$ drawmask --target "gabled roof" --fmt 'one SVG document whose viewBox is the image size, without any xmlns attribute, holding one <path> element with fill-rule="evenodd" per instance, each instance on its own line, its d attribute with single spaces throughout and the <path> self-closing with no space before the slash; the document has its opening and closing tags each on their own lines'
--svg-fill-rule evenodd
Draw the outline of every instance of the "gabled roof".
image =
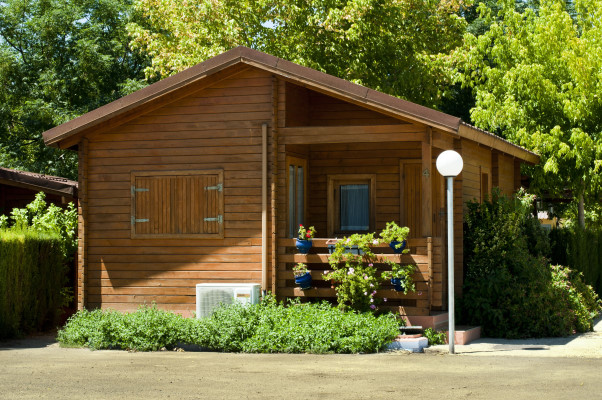
<svg viewBox="0 0 602 400">
<path fill-rule="evenodd" d="M 0 167 L 0 184 L 4 184 L 10 186 L 23 187 L 29 189 L 71 198 L 77 198 L 78 183 L 74 181 L 65 178 L 41 174 L 17 170 Z"/>
<path fill-rule="evenodd" d="M 274 73 L 288 80 L 322 92 L 365 105 L 371 108 L 411 120 L 462 136 L 460 127 L 462 123 L 461 119 L 405 100 L 400 99 L 289 61 L 245 47 L 240 46 L 167 78 L 47 131 L 43 134 L 45 145 L 58 146 L 61 141 L 93 128 L 113 119 L 131 112 L 144 104 L 237 64 L 244 64 Z M 520 153 L 520 158 L 530 162 L 539 162 L 538 155 L 503 140 L 505 149 L 509 145 Z M 465 124 L 463 130 L 474 128 Z"/>
</svg>

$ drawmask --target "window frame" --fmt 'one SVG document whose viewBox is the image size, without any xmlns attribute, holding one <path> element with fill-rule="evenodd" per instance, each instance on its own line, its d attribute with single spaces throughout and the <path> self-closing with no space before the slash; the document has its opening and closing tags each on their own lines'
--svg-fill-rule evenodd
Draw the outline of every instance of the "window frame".
<svg viewBox="0 0 602 400">
<path fill-rule="evenodd" d="M 224 233 L 225 218 L 224 211 L 224 174 L 223 169 L 211 169 L 209 170 L 180 170 L 158 171 L 131 171 L 130 175 L 131 183 L 131 212 L 130 235 L 131 239 L 224 239 Z M 137 233 L 135 219 L 137 218 L 136 209 L 136 192 L 134 189 L 136 185 L 136 178 L 143 177 L 180 176 L 201 176 L 204 175 L 217 175 L 218 185 L 221 185 L 221 190 L 217 189 L 217 212 L 215 217 L 222 216 L 221 221 L 217 223 L 218 228 L 218 232 L 212 233 Z M 176 204 L 178 203 L 178 199 L 176 199 Z"/>
<path fill-rule="evenodd" d="M 327 175 L 327 226 L 328 236 L 331 237 L 356 233 L 366 233 L 374 231 L 375 227 L 376 213 L 376 174 L 336 174 L 334 175 Z M 367 230 L 363 231 L 342 231 L 340 228 L 340 185 L 351 185 L 354 184 L 369 184 L 369 226 Z"/>
</svg>

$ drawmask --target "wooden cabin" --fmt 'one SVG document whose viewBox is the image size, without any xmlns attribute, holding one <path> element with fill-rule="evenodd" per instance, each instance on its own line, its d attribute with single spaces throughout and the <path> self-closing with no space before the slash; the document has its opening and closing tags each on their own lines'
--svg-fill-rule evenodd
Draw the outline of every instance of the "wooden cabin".
<svg viewBox="0 0 602 400">
<path fill-rule="evenodd" d="M 42 192 L 46 194 L 45 201 L 64 208 L 69 202 L 75 202 L 77 199 L 77 182 L 64 178 L 0 167 L 0 215 L 9 215 L 14 208 L 23 208 L 34 200 L 37 193 Z"/>
<path fill-rule="evenodd" d="M 442 150 L 455 149 L 464 157 L 465 169 L 455 180 L 456 287 L 459 292 L 462 285 L 462 234 L 463 202 L 482 198 L 494 185 L 511 194 L 520 184 L 520 163 L 538 163 L 537 155 L 453 117 L 248 48 L 238 47 L 44 133 L 46 145 L 79 151 L 79 307 L 133 310 L 141 304 L 155 302 L 160 307 L 189 315 L 195 308 L 195 284 L 206 282 L 259 283 L 278 297 L 334 298 L 336 292 L 320 276 L 329 267 L 325 240 L 357 231 L 380 231 L 389 220 L 411 227 L 410 255 L 403 255 L 400 261 L 417 264 L 417 292 L 401 296 L 385 285 L 377 296 L 388 298 L 387 307 L 406 315 L 425 316 L 446 309 L 445 220 L 443 180 L 433 165 Z M 359 207 L 368 218 L 364 226 L 351 227 L 341 212 L 349 197 L 342 192 L 352 186 L 365 193 Z M 316 227 L 318 237 L 309 255 L 296 254 L 293 241 L 299 223 Z M 310 266 L 316 287 L 303 291 L 295 287 L 291 267 L 298 261 Z M 398 257 L 382 246 L 385 257 Z"/>
</svg>

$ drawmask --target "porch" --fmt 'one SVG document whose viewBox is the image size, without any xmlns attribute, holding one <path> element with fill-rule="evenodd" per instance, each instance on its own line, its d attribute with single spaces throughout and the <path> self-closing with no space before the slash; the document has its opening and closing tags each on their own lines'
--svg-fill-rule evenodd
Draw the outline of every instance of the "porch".
<svg viewBox="0 0 602 400">
<path fill-rule="evenodd" d="M 414 238 L 408 240 L 409 254 L 394 254 L 391 248 L 384 243 L 373 247 L 373 251 L 379 260 L 391 260 L 405 264 L 413 264 L 417 267 L 413 277 L 417 291 L 406 294 L 395 291 L 389 282 L 383 282 L 381 289 L 377 291 L 376 298 L 380 300 L 379 309 L 394 312 L 404 316 L 428 316 L 432 310 L 441 309 L 444 289 L 443 280 L 442 245 L 442 238 Z M 295 239 L 279 239 L 278 244 L 278 268 L 277 293 L 283 297 L 298 297 L 309 300 L 336 299 L 335 290 L 330 283 L 322 278 L 323 272 L 331 270 L 328 261 L 329 255 L 327 243 L 328 239 L 320 238 L 313 240 L 313 246 L 308 254 L 299 254 L 295 247 Z M 312 288 L 305 290 L 296 287 L 292 267 L 299 262 L 306 263 L 312 274 Z M 383 263 L 376 263 L 379 273 L 385 270 Z"/>
</svg>

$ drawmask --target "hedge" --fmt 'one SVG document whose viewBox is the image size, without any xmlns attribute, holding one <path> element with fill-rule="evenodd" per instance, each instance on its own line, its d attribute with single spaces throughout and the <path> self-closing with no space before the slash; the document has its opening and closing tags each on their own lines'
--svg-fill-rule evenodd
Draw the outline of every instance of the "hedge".
<svg viewBox="0 0 602 400">
<path fill-rule="evenodd" d="M 598 294 L 602 294 L 602 230 L 595 231 L 576 227 L 578 228 L 563 228 L 555 229 L 550 232 L 551 254 L 551 263 L 565 265 L 582 273 L 586 284 L 591 285 Z"/>
<path fill-rule="evenodd" d="M 50 327 L 56 322 L 64 297 L 62 291 L 66 281 L 66 266 L 64 260 L 62 239 L 56 234 L 34 232 L 25 230 L 18 231 L 12 230 L 0 230 L 0 339 L 19 336 L 30 332 L 43 330 Z"/>
</svg>

